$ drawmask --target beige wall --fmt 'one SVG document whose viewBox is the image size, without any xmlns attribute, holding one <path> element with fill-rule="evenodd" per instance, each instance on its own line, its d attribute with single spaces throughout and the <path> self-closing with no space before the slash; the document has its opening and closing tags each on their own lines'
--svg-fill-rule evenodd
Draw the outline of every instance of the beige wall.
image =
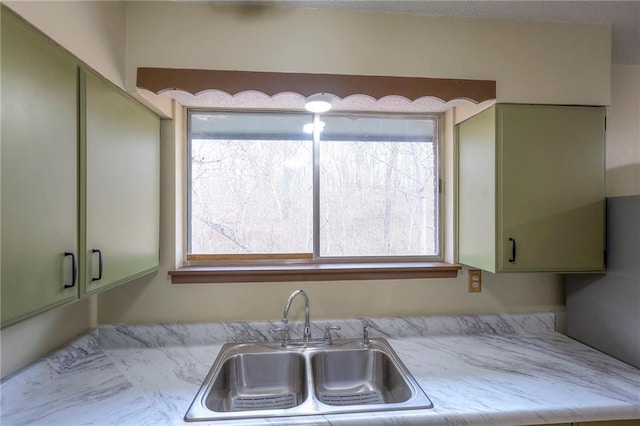
<svg viewBox="0 0 640 426">
<path fill-rule="evenodd" d="M 96 327 L 97 309 L 97 298 L 93 296 L 78 302 L 63 306 L 26 320 L 7 328 L 0 330 L 0 378 L 12 373 L 91 328 Z"/>
<path fill-rule="evenodd" d="M 125 3 L 120 1 L 9 1 L 4 3 L 14 11 L 104 76 L 119 86 L 124 88 L 125 74 L 126 16 Z"/>
<path fill-rule="evenodd" d="M 608 197 L 632 195 L 640 195 L 640 66 L 620 65 L 612 65 L 612 102 L 607 111 L 606 166 L 606 191 Z"/>
<path fill-rule="evenodd" d="M 270 8 L 254 14 L 240 13 L 240 9 L 212 3 L 184 2 L 129 2 L 127 6 L 127 87 L 134 87 L 136 67 L 142 66 L 356 74 L 491 79 L 497 80 L 498 101 L 608 105 L 610 98 L 611 27 L 602 25 L 563 24 L 501 19 L 472 19 L 347 12 L 285 8 Z"/>
<path fill-rule="evenodd" d="M 537 276 L 523 274 L 503 275 L 483 274 L 483 289 L 481 294 L 468 294 L 466 284 L 466 272 L 456 279 L 320 282 L 286 283 L 262 283 L 199 285 L 172 285 L 162 269 L 155 279 L 142 281 L 114 289 L 100 296 L 99 323 L 158 323 L 268 320 L 279 321 L 289 293 L 299 288 L 304 289 L 310 297 L 312 319 L 424 315 L 469 314 L 511 312 L 564 312 L 564 291 L 560 277 L 547 275 Z M 299 321 L 302 313 L 298 305 L 296 316 Z"/>
</svg>

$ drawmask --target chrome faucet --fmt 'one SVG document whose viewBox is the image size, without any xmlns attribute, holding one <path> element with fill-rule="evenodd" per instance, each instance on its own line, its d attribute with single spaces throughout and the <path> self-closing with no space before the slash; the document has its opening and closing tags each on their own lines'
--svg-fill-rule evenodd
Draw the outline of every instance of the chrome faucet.
<svg viewBox="0 0 640 426">
<path fill-rule="evenodd" d="M 311 339 L 310 318 L 309 307 L 309 300 L 307 294 L 303 290 L 299 289 L 291 294 L 288 299 L 286 304 L 281 322 L 286 325 L 288 322 L 288 313 L 291 305 L 293 301 L 298 295 L 302 295 L 304 299 L 305 307 L 305 319 L 303 337 L 303 342 L 309 342 Z"/>
</svg>

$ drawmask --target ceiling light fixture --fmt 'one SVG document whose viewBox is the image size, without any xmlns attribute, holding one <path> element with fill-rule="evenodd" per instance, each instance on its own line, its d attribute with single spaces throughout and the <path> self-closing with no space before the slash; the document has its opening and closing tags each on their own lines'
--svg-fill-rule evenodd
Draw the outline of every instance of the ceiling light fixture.
<svg viewBox="0 0 640 426">
<path fill-rule="evenodd" d="M 320 94 L 315 94 L 307 98 L 305 105 L 305 109 L 310 112 L 315 113 L 323 113 L 329 111 L 331 108 L 331 96 L 325 93 L 318 93 Z"/>
</svg>

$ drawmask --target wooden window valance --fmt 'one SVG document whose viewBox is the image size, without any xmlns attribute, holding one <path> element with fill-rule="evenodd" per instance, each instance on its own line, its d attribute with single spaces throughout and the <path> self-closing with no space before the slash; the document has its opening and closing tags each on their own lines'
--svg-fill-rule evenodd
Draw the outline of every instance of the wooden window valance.
<svg viewBox="0 0 640 426">
<path fill-rule="evenodd" d="M 261 92 L 270 96 L 285 92 L 294 92 L 306 97 L 318 93 L 327 93 L 343 98 L 352 95 L 367 95 L 377 99 L 392 95 L 404 97 L 411 101 L 424 97 L 435 97 L 445 102 L 457 99 L 464 99 L 478 103 L 496 98 L 496 82 L 491 80 L 446 79 L 436 78 L 324 74 L 215 70 L 161 68 L 137 68 L 137 87 L 159 94 L 171 90 L 180 90 L 195 95 L 208 90 L 220 90 L 231 95 L 252 90 Z"/>
</svg>

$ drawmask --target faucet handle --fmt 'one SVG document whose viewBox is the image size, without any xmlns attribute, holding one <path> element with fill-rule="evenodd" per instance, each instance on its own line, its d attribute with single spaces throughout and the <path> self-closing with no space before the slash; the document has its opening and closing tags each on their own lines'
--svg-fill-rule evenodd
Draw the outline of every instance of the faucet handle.
<svg viewBox="0 0 640 426">
<path fill-rule="evenodd" d="M 370 326 L 370 324 L 369 320 L 365 319 L 361 320 L 363 328 L 363 332 L 368 334 L 368 330 Z"/>
<path fill-rule="evenodd" d="M 281 333 L 282 337 L 282 346 L 287 346 L 290 342 L 291 341 L 289 333 L 289 328 L 286 324 L 282 327 L 277 327 L 270 330 L 273 333 Z"/>
<path fill-rule="evenodd" d="M 369 336 L 369 328 L 370 324 L 368 320 L 364 319 L 366 320 L 362 320 L 363 330 L 363 338 L 362 347 L 364 348 L 368 348 L 372 345 L 371 344 Z"/>
<path fill-rule="evenodd" d="M 331 330 L 338 331 L 336 330 L 341 330 L 341 326 L 328 325 L 325 327 L 325 331 L 323 340 L 329 344 L 332 344 L 332 341 Z"/>
</svg>

